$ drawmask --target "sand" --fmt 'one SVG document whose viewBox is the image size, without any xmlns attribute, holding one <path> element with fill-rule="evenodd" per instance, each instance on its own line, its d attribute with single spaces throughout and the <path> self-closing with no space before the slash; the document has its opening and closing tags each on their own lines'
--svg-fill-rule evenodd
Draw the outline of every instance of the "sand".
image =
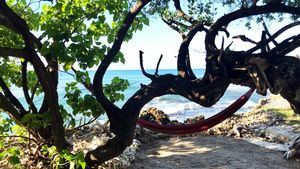
<svg viewBox="0 0 300 169">
<path fill-rule="evenodd" d="M 199 135 L 191 137 L 169 137 L 162 139 L 157 139 L 141 145 L 141 150 L 137 153 L 135 161 L 130 165 L 129 169 L 300 169 L 300 158 L 294 158 L 290 160 L 283 159 L 283 152 L 279 151 L 280 150 L 269 149 L 247 142 L 242 138 L 222 136 L 222 131 L 221 134 L 213 135 Z M 275 123 L 271 121 L 278 120 L 278 119 L 270 113 L 263 113 L 256 107 L 256 111 L 252 112 L 248 117 L 247 113 L 244 117 L 231 118 L 234 120 L 229 119 L 218 126 L 225 129 L 225 136 L 232 127 L 231 122 L 234 122 L 234 126 L 239 125 L 244 126 L 249 123 L 250 126 L 256 123 L 261 124 Z M 272 96 L 265 106 L 280 108 L 289 108 L 289 104 L 281 98 Z"/>
<path fill-rule="evenodd" d="M 190 137 L 172 138 L 161 140 L 156 140 L 142 145 L 140 150 L 137 155 L 137 159 L 131 164 L 130 169 L 300 169 L 300 161 L 296 159 L 288 160 L 283 159 L 283 153 L 279 151 L 264 148 L 247 142 L 243 140 L 231 137 L 209 136 L 200 135 L 198 136 Z"/>
</svg>

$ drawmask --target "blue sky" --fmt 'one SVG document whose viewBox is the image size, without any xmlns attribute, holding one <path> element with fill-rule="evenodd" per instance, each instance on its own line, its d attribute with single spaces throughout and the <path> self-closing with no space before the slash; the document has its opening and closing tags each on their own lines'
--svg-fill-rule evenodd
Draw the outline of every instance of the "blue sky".
<svg viewBox="0 0 300 169">
<path fill-rule="evenodd" d="M 175 69 L 177 61 L 175 57 L 178 53 L 179 48 L 182 40 L 180 35 L 169 27 L 159 18 L 152 17 L 150 20 L 150 26 L 144 26 L 144 29 L 135 33 L 132 39 L 128 42 L 124 42 L 121 49 L 124 55 L 126 62 L 125 64 L 118 63 L 114 63 L 108 68 L 116 70 L 129 69 L 140 69 L 139 60 L 139 50 L 144 51 L 144 67 L 147 69 L 155 69 L 157 61 L 162 53 L 164 56 L 160 65 L 160 69 Z M 205 56 L 204 39 L 205 35 L 203 32 L 197 34 L 190 45 L 190 53 L 193 68 L 205 68 Z M 261 38 L 262 24 L 253 24 L 252 29 L 248 30 L 245 26 L 246 19 L 242 19 L 235 21 L 229 25 L 228 29 L 232 36 L 237 35 L 245 35 L 250 38 L 258 41 Z M 279 29 L 290 21 L 287 19 L 282 22 L 272 21 L 274 22 L 267 24 L 271 33 L 275 33 Z M 235 40 L 231 48 L 235 50 L 246 50 L 254 45 L 249 44 L 239 40 Z M 293 35 L 300 34 L 299 26 L 287 32 L 278 38 L 279 42 L 285 38 Z M 224 7 L 219 7 L 218 15 L 216 19 L 221 16 L 228 10 Z M 226 36 L 224 34 L 220 33 L 216 40 L 216 44 L 220 47 L 222 36 Z M 234 40 L 230 38 L 225 38 L 225 46 L 229 45 Z M 300 50 L 299 48 L 291 54 L 293 55 L 300 54 Z M 184 8 L 184 0 L 182 5 Z M 98 67 L 94 67 L 95 70 Z"/>
<path fill-rule="evenodd" d="M 150 26 L 145 26 L 143 30 L 135 33 L 132 40 L 123 44 L 121 50 L 124 54 L 126 61 L 125 65 L 119 63 L 110 65 L 109 69 L 140 69 L 139 62 L 139 50 L 144 51 L 144 65 L 146 69 L 155 69 L 158 58 L 162 53 L 164 56 L 159 69 L 176 69 L 176 59 L 181 41 L 181 36 L 176 32 L 170 28 L 158 18 L 150 18 Z M 191 43 L 190 48 L 191 59 L 193 68 L 205 68 L 205 62 L 204 33 L 198 33 Z M 232 36 L 237 35 L 245 35 L 250 38 L 258 41 L 261 38 L 262 24 L 254 24 L 250 30 L 244 26 L 245 22 L 245 19 L 235 21 L 229 25 L 228 29 Z M 246 50 L 253 46 L 249 43 L 246 43 L 239 40 L 235 40 L 231 48 L 237 50 Z M 275 33 L 279 29 L 287 24 L 288 20 L 285 21 L 268 23 L 267 24 L 271 33 Z M 278 38 L 279 42 L 285 38 L 300 33 L 299 26 L 290 30 Z M 221 40 L 225 35 L 221 33 L 216 40 L 216 44 L 220 46 Z M 229 44 L 234 40 L 230 38 L 225 38 L 225 46 Z M 300 54 L 299 47 L 292 55 Z"/>
</svg>

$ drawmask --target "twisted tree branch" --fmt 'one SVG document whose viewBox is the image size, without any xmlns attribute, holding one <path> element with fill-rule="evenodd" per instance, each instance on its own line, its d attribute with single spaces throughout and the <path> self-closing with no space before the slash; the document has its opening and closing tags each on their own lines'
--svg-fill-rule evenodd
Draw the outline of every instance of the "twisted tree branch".
<svg viewBox="0 0 300 169">
<path fill-rule="evenodd" d="M 143 51 L 139 51 L 140 64 L 141 70 L 144 76 L 147 77 L 152 80 L 156 77 L 155 76 L 150 74 L 145 71 L 143 63 Z"/>
<path fill-rule="evenodd" d="M 18 122 L 19 121 L 22 119 L 22 115 L 21 117 L 20 113 L 13 104 L 9 101 L 7 97 L 0 92 L 0 109 L 4 110 L 11 118 Z"/>
<path fill-rule="evenodd" d="M 177 69 L 180 76 L 184 78 L 196 79 L 196 78 L 190 66 L 189 51 L 189 45 L 192 40 L 196 34 L 197 32 L 205 30 L 204 26 L 202 23 L 198 23 L 190 30 L 186 37 L 182 42 L 179 50 L 177 64 Z"/>
<path fill-rule="evenodd" d="M 21 117 L 25 115 L 27 113 L 23 106 L 22 105 L 19 101 L 12 93 L 2 78 L 0 76 L 0 86 L 2 90 L 3 91 L 5 96 L 13 105 L 17 110 L 19 113 Z"/>
<path fill-rule="evenodd" d="M 183 40 L 186 36 L 185 33 L 176 26 L 173 25 L 172 22 L 171 22 L 167 20 L 162 17 L 163 22 L 164 22 L 171 28 L 180 34 Z"/>
<path fill-rule="evenodd" d="M 28 54 L 25 49 L 7 48 L 9 47 L 0 47 L 0 57 L 6 57 L 11 56 L 19 58 L 24 58 L 22 59 L 28 58 Z"/>
<path fill-rule="evenodd" d="M 180 17 L 184 18 L 184 19 L 192 24 L 194 24 L 198 22 L 192 18 L 193 17 L 187 15 L 182 9 L 180 4 L 180 0 L 173 0 L 174 4 L 175 7 L 177 11 L 177 15 Z"/>
<path fill-rule="evenodd" d="M 265 22 L 262 23 L 265 31 L 268 36 L 271 37 L 271 35 L 269 31 Z M 278 44 L 275 40 L 274 40 L 271 41 L 273 42 L 276 47 Z"/>
<path fill-rule="evenodd" d="M 150 0 L 141 0 L 137 2 L 137 4 L 132 7 L 129 12 L 125 18 L 122 26 L 119 30 L 117 34 L 116 38 L 112 46 L 110 51 L 107 54 L 102 61 L 95 74 L 93 82 L 94 86 L 94 93 L 98 102 L 101 103 L 102 107 L 105 109 L 112 126 L 112 131 L 118 131 L 113 129 L 113 128 L 118 126 L 121 110 L 114 104 L 110 102 L 108 98 L 104 95 L 103 90 L 103 78 L 104 74 L 116 55 L 119 51 L 125 37 L 129 28 L 133 22 L 136 16 L 144 6 L 150 2 Z"/>
<path fill-rule="evenodd" d="M 25 49 L 28 53 L 28 61 L 31 62 L 34 68 L 43 89 L 45 93 L 45 97 L 47 100 L 51 114 L 53 138 L 54 138 L 54 142 L 56 146 L 59 151 L 67 147 L 67 144 L 65 138 L 65 133 L 63 125 L 63 120 L 59 110 L 58 100 L 58 96 L 56 88 L 54 83 L 52 83 L 52 78 L 48 74 L 43 62 L 42 62 L 35 49 L 35 39 L 32 39 L 32 35 L 24 19 L 23 19 L 18 15 L 8 6 L 4 0 L 0 0 L 0 8 L 1 12 L 7 20 L 12 23 L 13 27 L 20 33 L 23 38 L 25 45 Z"/>
<path fill-rule="evenodd" d="M 248 50 L 242 54 L 242 57 L 246 57 L 250 55 L 257 50 L 260 49 L 265 46 L 270 42 L 280 35 L 281 34 L 289 29 L 298 25 L 300 25 L 300 22 L 296 22 L 289 24 L 285 26 L 279 30 L 274 34 L 270 37 L 264 41 L 257 42 L 259 43 L 254 47 Z M 300 11 L 300 8 L 299 9 Z"/>
<path fill-rule="evenodd" d="M 216 56 L 218 52 L 217 53 L 218 50 L 215 44 L 215 39 L 218 33 L 222 27 L 227 25 L 231 22 L 238 19 L 255 15 L 273 13 L 284 13 L 295 14 L 300 15 L 300 7 L 296 7 L 288 6 L 281 4 L 272 4 L 272 3 L 267 5 L 261 6 L 256 6 L 249 8 L 243 8 L 241 9 L 225 15 L 217 20 L 211 27 L 207 33 L 205 39 L 205 46 L 207 53 L 207 59 L 211 59 L 215 58 L 210 56 Z M 273 38 L 269 38 L 270 41 Z"/>
<path fill-rule="evenodd" d="M 22 87 L 25 99 L 29 106 L 30 110 L 34 111 L 33 112 L 33 113 L 37 113 L 37 109 L 32 101 L 32 100 L 29 95 L 29 90 L 27 84 L 28 83 L 27 80 L 27 63 L 26 59 L 23 63 L 22 61 Z"/>
</svg>

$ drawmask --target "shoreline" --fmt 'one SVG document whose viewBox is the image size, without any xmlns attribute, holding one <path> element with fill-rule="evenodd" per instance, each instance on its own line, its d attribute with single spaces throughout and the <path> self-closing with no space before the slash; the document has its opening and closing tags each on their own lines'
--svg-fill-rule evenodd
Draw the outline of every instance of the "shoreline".
<svg viewBox="0 0 300 169">
<path fill-rule="evenodd" d="M 289 124 L 288 118 L 281 113 L 275 111 L 282 110 L 290 110 L 289 103 L 279 96 L 270 95 L 267 99 L 263 99 L 250 112 L 246 113 L 237 114 L 205 132 L 191 136 L 178 137 L 174 136 L 169 137 L 159 134 L 151 140 L 141 145 L 141 149 L 137 154 L 137 159 L 128 167 L 131 169 L 141 168 L 145 169 L 194 168 L 284 168 L 299 168 L 300 164 L 299 158 L 294 158 L 287 160 L 283 158 L 283 154 L 287 149 L 287 144 L 300 134 L 299 125 L 293 125 Z M 300 122 L 300 118 L 298 114 L 295 118 L 297 122 Z"/>
<path fill-rule="evenodd" d="M 289 104 L 279 96 L 271 96 L 267 99 L 262 99 L 249 113 L 236 114 L 214 127 L 204 132 L 186 136 L 171 136 L 150 131 L 137 126 L 136 131 L 135 138 L 132 145 L 128 147 L 122 154 L 106 162 L 97 168 L 104 169 L 143 169 L 206 168 L 267 168 L 286 168 L 293 169 L 299 168 L 300 164 L 300 158 L 293 158 L 290 160 L 283 159 L 283 153 L 286 149 L 285 143 L 289 142 L 298 135 L 300 136 L 300 116 L 293 116 L 290 111 Z M 85 153 L 104 143 L 114 135 L 109 132 L 109 126 L 96 121 L 91 124 L 83 127 L 78 131 L 67 136 L 69 142 L 74 145 L 72 151 L 73 153 L 82 151 Z M 21 160 L 21 166 L 31 166 L 30 157 L 24 156 Z M 48 167 L 42 161 L 38 161 L 34 168 L 41 168 Z M 185 123 L 192 123 L 203 118 L 199 116 L 190 119 Z M 7 166 L 7 161 L 0 161 L 0 165 Z M 264 161 L 261 165 L 260 161 Z"/>
</svg>

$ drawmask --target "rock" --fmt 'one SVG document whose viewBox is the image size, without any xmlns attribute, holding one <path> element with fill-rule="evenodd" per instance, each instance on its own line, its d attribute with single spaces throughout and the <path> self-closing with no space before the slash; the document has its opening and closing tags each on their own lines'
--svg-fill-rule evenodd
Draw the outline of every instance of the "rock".
<svg viewBox="0 0 300 169">
<path fill-rule="evenodd" d="M 265 129 L 265 135 L 266 137 L 276 141 L 284 143 L 289 141 L 293 139 L 293 135 L 294 135 L 292 131 L 293 131 L 293 128 L 290 126 L 272 126 Z"/>
<path fill-rule="evenodd" d="M 134 138 L 139 140 L 143 143 L 147 143 L 155 139 L 156 139 L 155 134 L 155 132 L 148 130 L 139 126 L 137 126 L 135 131 L 135 135 Z"/>
<path fill-rule="evenodd" d="M 270 102 L 270 99 L 268 98 L 266 99 L 260 99 L 257 106 L 255 108 L 257 109 L 262 107 Z"/>
<path fill-rule="evenodd" d="M 188 124 L 192 124 L 203 120 L 206 118 L 202 115 L 197 116 L 192 118 L 189 118 L 184 121 L 184 123 Z"/>
<path fill-rule="evenodd" d="M 156 108 L 152 107 L 145 110 L 140 113 L 140 118 L 148 121 L 154 121 L 161 124 L 169 124 L 170 122 L 169 116 L 167 115 L 162 111 Z"/>
<path fill-rule="evenodd" d="M 270 149 L 281 151 L 286 151 L 286 149 L 283 144 L 273 143 L 269 143 L 271 142 L 264 141 L 258 138 L 241 138 L 244 140 L 250 143 L 260 146 L 265 148 Z"/>
<path fill-rule="evenodd" d="M 241 126 L 237 126 L 233 128 L 234 134 L 238 137 L 240 138 L 243 137 L 242 134 L 242 130 L 245 128 Z"/>
<path fill-rule="evenodd" d="M 300 127 L 298 126 L 299 127 L 295 127 L 293 131 L 295 133 L 300 133 Z"/>
<path fill-rule="evenodd" d="M 172 125 L 179 125 L 181 123 L 177 120 L 173 120 L 169 123 Z"/>
<path fill-rule="evenodd" d="M 290 159 L 297 155 L 298 154 L 300 154 L 300 135 L 297 135 L 294 140 L 287 144 L 288 146 L 287 150 L 284 155 L 284 158 L 289 159 Z"/>
<path fill-rule="evenodd" d="M 74 144 L 72 152 L 75 152 L 82 151 L 86 154 L 89 151 L 94 149 L 99 146 L 104 144 L 115 135 L 113 133 L 109 132 L 109 126 L 106 122 L 103 126 L 99 123 L 92 124 L 87 126 L 82 127 L 82 128 L 77 130 L 77 132 L 72 135 L 67 141 L 71 142 L 73 146 Z M 139 140 L 135 139 L 133 139 L 132 144 L 125 149 L 123 153 L 116 157 L 103 163 L 102 165 L 97 168 L 101 169 L 123 169 L 128 168 L 131 162 L 136 159 L 136 154 L 141 144 Z M 141 133 L 142 130 L 139 128 L 137 128 L 136 133 Z"/>
<path fill-rule="evenodd" d="M 105 169 L 125 169 L 129 167 L 130 166 L 130 162 L 134 161 L 136 158 L 137 149 L 138 151 L 141 144 L 138 140 L 134 139 L 131 145 L 125 149 L 123 153 L 116 157 L 112 159 L 107 161 L 98 168 Z"/>
</svg>

